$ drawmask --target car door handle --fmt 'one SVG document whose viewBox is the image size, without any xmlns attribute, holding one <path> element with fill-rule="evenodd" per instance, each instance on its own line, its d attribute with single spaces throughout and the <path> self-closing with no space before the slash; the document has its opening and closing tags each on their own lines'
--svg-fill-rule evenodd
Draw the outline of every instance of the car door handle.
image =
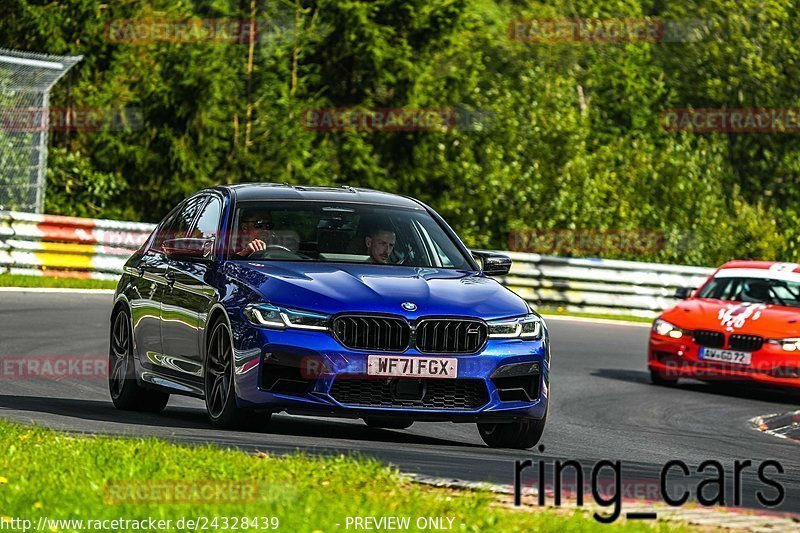
<svg viewBox="0 0 800 533">
<path fill-rule="evenodd" d="M 174 285 L 175 279 L 175 274 L 172 272 L 168 272 L 165 274 L 165 278 L 167 282 L 167 284 L 170 288 Z"/>
</svg>

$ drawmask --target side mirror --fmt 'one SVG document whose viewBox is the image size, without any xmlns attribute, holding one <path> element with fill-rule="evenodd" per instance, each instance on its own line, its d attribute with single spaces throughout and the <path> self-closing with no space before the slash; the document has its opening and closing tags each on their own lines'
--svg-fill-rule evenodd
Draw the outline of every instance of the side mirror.
<svg viewBox="0 0 800 533">
<path fill-rule="evenodd" d="M 691 287 L 680 287 L 676 289 L 674 296 L 678 299 L 684 299 L 689 298 L 696 289 Z"/>
<path fill-rule="evenodd" d="M 490 276 L 500 276 L 508 274 L 512 264 L 512 260 L 508 256 L 498 253 L 486 251 L 472 251 L 473 256 L 481 262 L 483 273 Z"/>
<path fill-rule="evenodd" d="M 162 247 L 163 251 L 168 258 L 172 259 L 210 261 L 213 251 L 214 239 L 200 238 L 177 238 L 175 239 L 169 239 L 164 241 Z"/>
</svg>

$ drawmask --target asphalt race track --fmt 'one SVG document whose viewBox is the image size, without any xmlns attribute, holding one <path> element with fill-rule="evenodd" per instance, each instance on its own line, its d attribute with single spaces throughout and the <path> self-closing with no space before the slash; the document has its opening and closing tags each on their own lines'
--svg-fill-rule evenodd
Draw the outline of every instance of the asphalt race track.
<svg viewBox="0 0 800 533">
<path fill-rule="evenodd" d="M 193 443 L 210 442 L 275 453 L 302 449 L 317 453 L 359 452 L 399 466 L 403 471 L 463 479 L 512 484 L 515 459 L 545 460 L 551 469 L 553 460 L 577 459 L 588 472 L 598 460 L 621 460 L 623 485 L 656 487 L 662 467 L 668 460 L 683 460 L 693 473 L 702 462 L 711 458 L 720 462 L 729 476 L 727 488 L 730 492 L 735 460 L 750 460 L 756 465 L 770 459 L 781 462 L 785 474 L 768 473 L 786 489 L 785 498 L 777 511 L 800 512 L 800 449 L 796 443 L 753 431 L 749 420 L 756 416 L 797 410 L 800 396 L 755 389 L 750 386 L 725 386 L 685 381 L 677 389 L 650 386 L 645 363 L 647 328 L 557 320 L 550 320 L 549 325 L 553 340 L 552 401 L 548 425 L 543 438 L 544 451 L 491 450 L 483 445 L 474 424 L 418 423 L 404 431 L 369 429 L 360 421 L 277 415 L 263 432 L 234 432 L 211 429 L 201 401 L 175 396 L 160 416 L 116 411 L 108 397 L 106 381 L 97 378 L 61 380 L 1 377 L 0 382 L 0 414 L 10 419 L 78 432 L 160 436 Z M 108 350 L 108 319 L 112 297 L 108 294 L 80 294 L 0 292 L 0 358 L 42 355 L 106 355 Z M 756 507 L 756 490 L 774 499 L 776 491 L 758 480 L 754 467 L 744 473 L 744 504 Z M 699 481 L 715 476 L 714 469 L 685 479 L 676 469 L 669 486 L 693 489 Z M 536 478 L 533 470 L 522 474 L 527 486 Z"/>
</svg>

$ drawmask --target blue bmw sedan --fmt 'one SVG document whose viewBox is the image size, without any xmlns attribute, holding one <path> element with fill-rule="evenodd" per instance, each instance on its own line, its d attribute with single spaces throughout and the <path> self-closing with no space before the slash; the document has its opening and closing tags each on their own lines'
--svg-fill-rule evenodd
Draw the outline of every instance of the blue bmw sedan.
<svg viewBox="0 0 800 533">
<path fill-rule="evenodd" d="M 403 429 L 418 421 L 476 422 L 482 439 L 491 447 L 530 448 L 540 440 L 547 417 L 550 351 L 546 324 L 521 298 L 490 277 L 508 273 L 512 261 L 502 254 L 468 250 L 437 212 L 415 199 L 364 189 L 290 186 L 278 184 L 245 184 L 204 189 L 181 202 L 160 223 L 144 245 L 126 263 L 115 296 L 111 319 L 109 389 L 118 409 L 160 412 L 172 393 L 203 398 L 212 425 L 220 427 L 250 427 L 266 423 L 274 412 L 361 418 L 371 427 Z"/>
</svg>

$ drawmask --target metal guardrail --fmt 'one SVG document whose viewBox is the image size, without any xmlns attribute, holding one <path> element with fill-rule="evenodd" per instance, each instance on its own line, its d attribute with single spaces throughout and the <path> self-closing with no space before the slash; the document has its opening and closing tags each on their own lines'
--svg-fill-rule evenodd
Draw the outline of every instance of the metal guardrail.
<svg viewBox="0 0 800 533">
<path fill-rule="evenodd" d="M 129 222 L 0 211 L 0 273 L 56 276 L 114 280 L 118 278 L 127 259 L 148 237 L 155 225 Z"/>
<path fill-rule="evenodd" d="M 499 280 L 537 307 L 560 308 L 572 312 L 591 312 L 651 317 L 676 302 L 673 296 L 676 288 L 685 286 L 698 287 L 715 269 L 708 268 L 613 260 L 567 258 L 505 251 L 514 261 L 510 274 Z M 24 274 L 69 276 L 99 279 L 117 279 L 128 256 L 146 240 L 154 226 L 149 224 L 0 211 L 0 272 Z"/>
<path fill-rule="evenodd" d="M 510 274 L 501 279 L 504 284 L 537 307 L 562 308 L 567 311 L 654 317 L 661 311 L 677 302 L 673 295 L 677 287 L 698 287 L 714 272 L 714 268 L 685 266 L 614 260 L 567 258 L 515 252 L 504 252 L 514 260 Z"/>
</svg>

